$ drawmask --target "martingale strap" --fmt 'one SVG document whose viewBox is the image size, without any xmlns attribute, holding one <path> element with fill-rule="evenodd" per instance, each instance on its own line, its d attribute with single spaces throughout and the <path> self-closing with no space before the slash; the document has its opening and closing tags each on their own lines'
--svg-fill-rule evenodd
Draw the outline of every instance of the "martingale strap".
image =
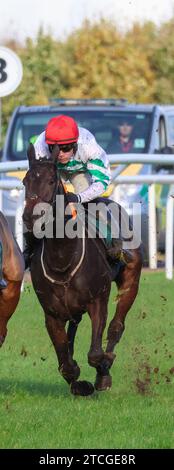
<svg viewBox="0 0 174 470">
<path fill-rule="evenodd" d="M 44 249 L 44 238 L 43 240 L 41 256 L 41 264 L 43 271 L 45 277 L 51 282 L 55 284 L 66 286 L 72 279 L 79 269 L 83 261 L 85 254 L 85 226 L 83 226 L 82 241 L 82 251 L 80 259 L 78 263 L 74 269 L 69 275 L 67 280 L 63 281 L 59 281 L 54 279 L 50 276 L 47 273 L 45 268 L 43 259 Z"/>
</svg>

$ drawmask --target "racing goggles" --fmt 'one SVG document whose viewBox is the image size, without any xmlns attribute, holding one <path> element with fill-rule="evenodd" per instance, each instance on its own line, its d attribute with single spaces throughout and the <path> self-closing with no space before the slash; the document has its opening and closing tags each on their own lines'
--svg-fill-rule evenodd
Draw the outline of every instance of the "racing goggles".
<svg viewBox="0 0 174 470">
<path fill-rule="evenodd" d="M 72 142 L 74 143 L 64 144 L 60 144 L 59 146 L 59 150 L 64 152 L 65 153 L 71 151 L 73 149 L 75 153 L 77 150 L 77 143 Z M 55 144 L 49 144 L 49 148 L 50 152 L 52 152 Z"/>
<path fill-rule="evenodd" d="M 64 153 L 68 152 L 72 150 L 76 151 L 77 149 L 77 143 L 68 143 L 70 144 L 65 144 L 59 145 L 59 150 L 64 152 Z"/>
</svg>

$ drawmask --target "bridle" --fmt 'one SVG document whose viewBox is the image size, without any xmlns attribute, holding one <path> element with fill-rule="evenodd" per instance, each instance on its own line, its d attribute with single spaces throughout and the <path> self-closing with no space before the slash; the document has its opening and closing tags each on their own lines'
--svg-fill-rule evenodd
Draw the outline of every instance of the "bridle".
<svg viewBox="0 0 174 470">
<path fill-rule="evenodd" d="M 46 163 L 50 165 L 50 164 L 54 166 L 55 167 L 56 179 L 55 183 L 55 187 L 50 199 L 48 200 L 46 200 L 42 198 L 36 194 L 32 194 L 29 198 L 29 200 L 41 202 L 49 204 L 52 206 L 56 201 L 56 197 L 58 186 L 60 183 L 60 178 L 57 178 L 56 166 L 55 162 L 54 162 L 47 160 Z M 44 159 L 39 159 L 38 161 L 41 165 L 45 163 L 45 159 L 43 162 L 42 160 Z M 30 172 L 30 167 L 28 171 L 27 173 Z M 24 182 L 26 177 L 25 177 L 23 181 Z M 36 167 L 36 164 L 32 165 L 34 166 L 35 165 Z M 27 174 L 26 175 L 27 177 Z"/>
</svg>

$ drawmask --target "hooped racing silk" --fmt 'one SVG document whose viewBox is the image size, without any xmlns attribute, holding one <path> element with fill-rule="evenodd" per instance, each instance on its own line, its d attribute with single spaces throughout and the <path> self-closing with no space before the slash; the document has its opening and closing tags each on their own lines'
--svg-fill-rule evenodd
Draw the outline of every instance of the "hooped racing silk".
<svg viewBox="0 0 174 470">
<path fill-rule="evenodd" d="M 84 128 L 79 127 L 78 148 L 76 154 L 72 156 L 70 160 L 64 164 L 57 161 L 57 167 L 59 171 L 67 172 L 67 177 L 76 173 L 84 172 L 88 172 L 91 177 L 91 185 L 81 193 L 80 192 L 81 202 L 87 202 L 101 195 L 106 189 L 110 181 L 110 170 L 109 161 L 107 156 L 104 150 L 100 147 L 95 138 L 90 131 Z M 39 135 L 34 145 L 36 155 L 36 159 L 45 157 L 50 158 L 49 148 L 45 140 L 45 131 Z"/>
</svg>

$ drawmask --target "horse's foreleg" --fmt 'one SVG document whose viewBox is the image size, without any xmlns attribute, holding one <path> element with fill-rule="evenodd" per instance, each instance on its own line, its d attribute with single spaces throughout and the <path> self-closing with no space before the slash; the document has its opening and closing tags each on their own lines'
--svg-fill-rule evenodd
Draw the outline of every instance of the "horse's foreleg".
<svg viewBox="0 0 174 470">
<path fill-rule="evenodd" d="M 115 357 L 114 353 L 105 353 L 102 348 L 102 342 L 103 332 L 106 325 L 107 316 L 108 310 L 107 312 L 108 297 L 106 298 L 99 298 L 93 303 L 88 306 L 88 311 L 91 319 L 92 325 L 92 338 L 91 343 L 90 350 L 88 354 L 88 361 L 91 366 L 96 368 L 97 374 L 96 378 L 95 387 L 98 390 L 105 390 L 111 387 L 111 377 L 109 371 Z"/>
<path fill-rule="evenodd" d="M 21 289 L 21 285 L 22 281 L 8 281 L 7 287 L 4 290 L 0 291 L 0 345 L 1 347 L 5 339 L 7 332 L 7 325 L 8 321 L 14 312 L 16 308 L 19 301 Z"/>
<path fill-rule="evenodd" d="M 117 297 L 118 301 L 115 315 L 112 321 L 110 322 L 107 334 L 108 343 L 107 345 L 106 352 L 113 352 L 115 346 L 120 339 L 124 330 L 124 324 L 126 316 L 132 305 L 137 295 L 142 264 L 142 260 L 141 249 L 136 249 L 131 251 L 132 257 L 132 261 L 122 268 L 116 279 L 116 283 L 118 288 L 118 295 Z"/>
<path fill-rule="evenodd" d="M 79 315 L 74 319 L 69 321 L 69 323 L 67 331 L 68 341 L 69 347 L 69 351 L 72 357 L 73 357 L 74 351 L 74 343 L 75 337 L 77 330 L 79 324 L 82 318 L 82 314 L 80 315 Z"/>
<path fill-rule="evenodd" d="M 80 369 L 75 361 L 73 360 L 69 350 L 68 339 L 67 334 L 65 330 L 65 323 L 58 319 L 53 317 L 49 314 L 45 312 L 45 319 L 46 327 L 55 349 L 57 355 L 59 366 L 59 370 L 62 375 L 71 387 L 71 392 L 75 395 L 80 395 L 84 396 L 89 395 L 94 391 L 93 385 L 88 382 L 84 381 L 77 381 L 80 374 Z"/>
<path fill-rule="evenodd" d="M 78 378 L 80 374 L 80 370 L 75 361 L 73 361 L 71 355 L 69 351 L 68 342 L 68 338 L 65 329 L 65 322 L 53 317 L 49 314 L 45 314 L 45 322 L 48 333 L 51 339 L 55 349 L 58 360 L 59 366 L 59 370 L 62 375 L 66 381 L 70 384 L 74 380 Z"/>
<path fill-rule="evenodd" d="M 93 367 L 96 367 L 103 357 L 104 353 L 102 346 L 102 342 L 103 332 L 106 325 L 107 315 L 107 302 L 102 298 L 98 298 L 92 303 L 88 305 L 88 312 L 91 320 L 92 328 L 92 336 L 90 349 L 88 355 L 88 360 L 89 364 Z"/>
</svg>

